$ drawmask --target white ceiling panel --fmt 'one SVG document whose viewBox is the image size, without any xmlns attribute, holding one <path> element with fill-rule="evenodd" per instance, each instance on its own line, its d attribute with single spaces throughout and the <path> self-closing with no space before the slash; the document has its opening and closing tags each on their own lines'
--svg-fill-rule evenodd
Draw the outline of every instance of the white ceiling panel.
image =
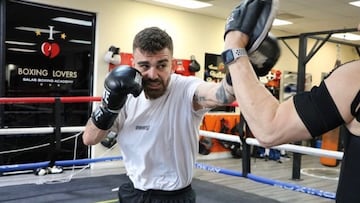
<svg viewBox="0 0 360 203">
<path fill-rule="evenodd" d="M 278 36 L 292 36 L 304 33 L 320 32 L 322 31 L 327 32 L 332 30 L 349 29 L 355 29 L 360 22 L 360 8 L 349 5 L 348 3 L 354 0 L 280 0 L 280 6 L 278 14 L 279 17 L 288 17 L 294 24 L 285 26 L 273 27 L 271 31 Z M 136 1 L 153 4 L 159 6 L 163 6 L 195 13 L 224 19 L 225 20 L 234 7 L 238 5 L 241 1 L 237 0 L 201 0 L 213 4 L 213 6 L 205 8 L 192 10 L 175 7 L 157 3 L 151 0 L 133 0 Z M 353 43 L 360 44 L 360 41 L 350 42 Z M 292 18 L 291 15 L 295 15 L 299 18 Z M 359 32 L 355 32 L 353 33 L 360 34 Z"/>
</svg>

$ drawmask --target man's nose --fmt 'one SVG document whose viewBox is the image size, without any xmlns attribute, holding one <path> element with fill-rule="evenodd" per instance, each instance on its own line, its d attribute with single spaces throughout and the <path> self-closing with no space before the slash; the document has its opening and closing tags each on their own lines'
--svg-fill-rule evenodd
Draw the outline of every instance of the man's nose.
<svg viewBox="0 0 360 203">
<path fill-rule="evenodd" d="M 147 78 L 154 79 L 157 77 L 157 72 L 156 67 L 151 67 L 146 71 L 146 75 L 149 77 Z"/>
</svg>

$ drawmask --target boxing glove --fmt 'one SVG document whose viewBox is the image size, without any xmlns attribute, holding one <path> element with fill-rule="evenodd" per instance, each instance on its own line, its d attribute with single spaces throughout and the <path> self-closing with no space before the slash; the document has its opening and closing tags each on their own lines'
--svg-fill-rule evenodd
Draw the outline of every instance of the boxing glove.
<svg viewBox="0 0 360 203">
<path fill-rule="evenodd" d="M 104 57 L 105 62 L 108 63 L 115 65 L 119 65 L 121 62 L 120 52 L 120 48 L 114 47 L 116 46 L 111 46 L 108 50 Z"/>
<path fill-rule="evenodd" d="M 98 128 L 103 130 L 107 130 L 111 127 L 119 112 L 125 103 L 127 99 L 127 95 L 130 94 L 134 95 L 135 98 L 141 93 L 142 89 L 142 78 L 141 73 L 137 70 L 129 66 L 123 65 L 115 68 L 107 75 L 104 84 L 104 91 L 102 97 L 101 104 L 96 108 L 91 117 L 93 122 Z"/>
<path fill-rule="evenodd" d="M 189 66 L 189 70 L 192 72 L 196 72 L 200 71 L 200 65 L 196 60 L 194 55 L 191 55 L 191 58 Z"/>
</svg>

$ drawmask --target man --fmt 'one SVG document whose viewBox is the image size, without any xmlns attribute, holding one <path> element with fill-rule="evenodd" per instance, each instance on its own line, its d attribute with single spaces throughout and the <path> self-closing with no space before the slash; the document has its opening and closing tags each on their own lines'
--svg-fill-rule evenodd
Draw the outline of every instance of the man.
<svg viewBox="0 0 360 203">
<path fill-rule="evenodd" d="M 105 88 L 101 104 L 94 111 L 85 128 L 83 139 L 84 144 L 91 145 L 99 143 L 106 135 L 110 131 L 116 132 L 129 182 L 120 186 L 118 194 L 120 202 L 132 202 L 136 203 L 147 202 L 187 202 L 191 203 L 196 201 L 196 196 L 191 186 L 195 161 L 198 151 L 198 143 L 199 127 L 205 113 L 214 108 L 232 103 L 235 99 L 232 86 L 225 80 L 219 83 L 207 82 L 192 76 L 187 77 L 175 74 L 172 66 L 173 56 L 173 43 L 171 37 L 164 31 L 156 27 L 142 29 L 135 37 L 133 43 L 133 67 L 121 66 L 110 72 L 105 80 Z M 274 16 L 274 5 L 277 1 L 250 0 L 244 2 L 232 12 L 236 14 L 245 13 L 261 16 L 265 21 L 258 23 L 258 29 L 246 50 L 254 52 L 265 38 Z M 243 24 L 249 32 L 253 32 L 257 19 L 253 19 L 251 25 L 235 21 L 227 25 L 229 30 L 234 29 Z"/>
<path fill-rule="evenodd" d="M 354 202 L 360 202 L 360 190 L 358 186 L 360 185 L 360 129 L 360 60 L 354 61 L 342 65 L 332 72 L 318 87 L 314 87 L 311 91 L 298 94 L 280 104 L 263 85 L 259 82 L 252 66 L 249 62 L 249 58 L 245 54 L 227 63 L 229 69 L 236 98 L 241 108 L 241 111 L 245 118 L 253 134 L 264 147 L 269 147 L 290 142 L 311 139 L 335 128 L 342 125 L 346 127 L 346 132 L 344 136 L 344 155 L 337 190 L 336 201 L 345 203 Z M 251 34 L 238 29 L 226 33 L 224 50 L 228 50 L 246 48 Z"/>
</svg>

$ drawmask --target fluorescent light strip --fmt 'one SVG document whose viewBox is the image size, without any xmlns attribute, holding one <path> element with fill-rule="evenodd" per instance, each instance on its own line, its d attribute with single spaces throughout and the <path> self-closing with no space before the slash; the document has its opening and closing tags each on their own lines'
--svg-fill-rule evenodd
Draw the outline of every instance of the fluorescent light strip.
<svg viewBox="0 0 360 203">
<path fill-rule="evenodd" d="M 29 46 L 33 46 L 37 44 L 33 43 L 23 42 L 15 41 L 5 41 L 6 44 L 19 45 Z"/>
<path fill-rule="evenodd" d="M 358 35 L 350 33 L 338 33 L 336 34 L 332 34 L 331 37 L 334 37 L 340 39 L 352 41 L 359 41 L 360 39 L 360 35 Z"/>
<path fill-rule="evenodd" d="M 207 3 L 194 0 L 153 0 L 153 1 L 162 3 L 169 4 L 177 6 L 182 7 L 193 9 L 195 9 L 207 7 L 212 6 L 212 4 Z"/>
<path fill-rule="evenodd" d="M 69 40 L 69 42 L 81 44 L 91 44 L 91 41 L 81 40 L 71 39 L 73 40 Z"/>
<path fill-rule="evenodd" d="M 51 31 L 48 29 L 43 29 L 31 27 L 19 26 L 21 27 L 15 27 L 15 29 L 24 31 L 39 32 L 44 33 L 48 33 Z M 53 30 L 52 32 L 55 34 L 58 33 L 60 33 L 60 31 Z"/>
<path fill-rule="evenodd" d="M 275 19 L 273 23 L 273 26 L 278 26 L 285 25 L 294 24 L 292 22 L 284 20 L 276 19 Z"/>
<path fill-rule="evenodd" d="M 13 51 L 21 52 L 25 52 L 29 53 L 38 52 L 35 50 L 27 49 L 13 48 L 8 48 L 8 50 Z"/>
<path fill-rule="evenodd" d="M 90 21 L 88 21 L 76 19 L 64 17 L 56 17 L 51 19 L 54 21 L 55 21 L 67 23 L 79 25 L 88 26 L 92 26 L 92 22 Z"/>
<path fill-rule="evenodd" d="M 350 2 L 348 3 L 354 6 L 359 7 L 360 7 L 360 1 L 352 1 L 354 2 Z"/>
</svg>

